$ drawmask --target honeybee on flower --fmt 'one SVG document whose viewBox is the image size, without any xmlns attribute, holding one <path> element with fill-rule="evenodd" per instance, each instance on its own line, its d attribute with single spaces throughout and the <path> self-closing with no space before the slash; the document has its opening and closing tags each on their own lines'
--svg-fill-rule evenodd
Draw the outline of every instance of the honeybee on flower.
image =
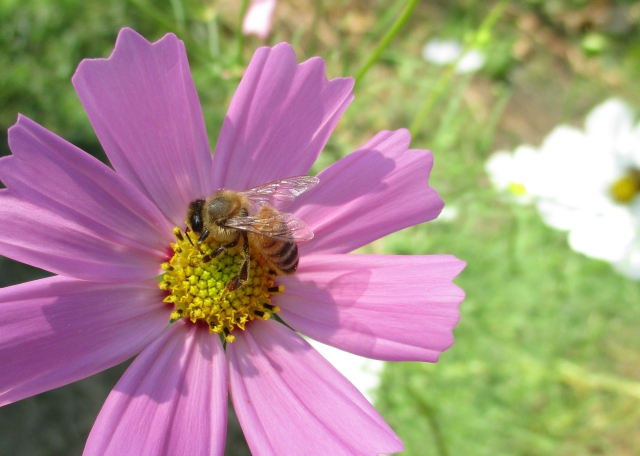
<svg viewBox="0 0 640 456">
<path fill-rule="evenodd" d="M 215 210 L 205 215 L 220 188 L 240 195 L 295 176 L 306 176 L 352 97 L 352 78 L 326 79 L 323 59 L 313 58 L 298 65 L 293 49 L 287 43 L 257 49 L 231 102 L 212 157 L 183 42 L 171 34 L 152 44 L 131 29 L 122 29 L 110 58 L 83 60 L 71 80 L 113 168 L 107 166 L 22 115 L 8 133 L 12 155 L 0 159 L 0 178 L 7 188 L 0 190 L 0 254 L 55 273 L 53 277 L 0 289 L 0 406 L 79 380 L 138 355 L 108 397 L 89 435 L 84 454 L 224 454 L 229 394 L 253 454 L 301 454 L 312 445 L 317 454 L 388 454 L 401 451 L 404 445 L 364 396 L 299 334 L 353 354 L 384 361 L 437 361 L 440 353 L 451 346 L 464 292 L 451 282 L 466 264 L 451 255 L 364 255 L 348 253 L 394 231 L 437 218 L 444 203 L 427 181 L 434 161 L 430 151 L 409 148 L 410 136 L 406 130 L 380 132 L 353 152 L 318 174 L 318 185 L 305 185 L 286 211 L 294 216 L 273 215 L 280 224 L 297 219 L 307 241 L 298 244 L 299 266 L 275 272 L 258 247 L 216 236 L 215 230 L 248 231 L 247 216 L 211 217 L 229 212 Z M 196 240 L 184 235 L 187 227 L 200 234 Z"/>
</svg>

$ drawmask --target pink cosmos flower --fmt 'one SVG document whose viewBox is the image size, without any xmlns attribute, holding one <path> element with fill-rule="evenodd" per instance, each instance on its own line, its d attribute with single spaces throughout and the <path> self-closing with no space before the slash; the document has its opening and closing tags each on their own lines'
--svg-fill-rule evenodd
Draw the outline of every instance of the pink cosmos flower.
<svg viewBox="0 0 640 456">
<path fill-rule="evenodd" d="M 173 309 L 156 278 L 175 250 L 174 226 L 183 227 L 188 203 L 224 187 L 239 191 L 285 177 L 307 174 L 353 96 L 351 78 L 326 79 L 323 59 L 313 58 L 299 65 L 289 44 L 258 48 L 235 94 L 212 158 L 199 102 L 190 73 L 183 43 L 170 34 L 152 45 L 131 29 L 122 29 L 110 59 L 83 60 L 72 81 L 112 165 L 112 169 L 22 115 L 8 133 L 13 155 L 0 159 L 0 178 L 8 188 L 0 190 L 0 254 L 58 274 L 52 277 L 0 290 L 0 405 L 4 405 L 89 376 L 139 354 L 106 400 L 88 439 L 85 455 L 223 454 L 229 392 L 252 452 L 261 455 L 306 454 L 378 454 L 400 452 L 403 444 L 363 396 L 297 333 L 275 320 L 253 319 L 234 331 L 235 342 L 225 344 L 203 324 L 184 318 L 169 324 Z M 444 203 L 427 183 L 432 164 L 431 152 L 408 149 L 410 138 L 407 130 L 381 132 L 354 152 L 319 174 L 320 184 L 297 198 L 289 209 L 315 232 L 315 239 L 300 245 L 300 264 L 296 275 L 275 277 L 285 291 L 272 299 L 289 327 L 323 343 L 366 357 L 390 361 L 437 361 L 439 353 L 451 346 L 463 292 L 451 282 L 465 264 L 451 255 L 409 256 L 345 254 L 389 233 L 436 218 Z"/>
<path fill-rule="evenodd" d="M 252 0 L 243 19 L 243 33 L 246 35 L 253 34 L 258 35 L 261 39 L 266 39 L 271 29 L 272 21 L 272 17 L 276 4 L 276 0 Z"/>
</svg>

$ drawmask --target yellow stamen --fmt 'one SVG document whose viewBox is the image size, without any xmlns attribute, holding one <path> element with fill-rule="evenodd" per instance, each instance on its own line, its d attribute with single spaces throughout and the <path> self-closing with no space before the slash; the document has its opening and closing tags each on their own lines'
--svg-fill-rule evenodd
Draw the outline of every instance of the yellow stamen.
<svg viewBox="0 0 640 456">
<path fill-rule="evenodd" d="M 627 203 L 633 200 L 638 193 L 640 193 L 640 170 L 634 169 L 629 169 L 626 174 L 614 182 L 610 187 L 611 194 L 614 200 L 621 203 Z"/>
<path fill-rule="evenodd" d="M 528 194 L 524 185 L 519 183 L 512 182 L 508 184 L 508 188 L 511 192 L 513 194 L 517 196 L 522 196 Z"/>
<path fill-rule="evenodd" d="M 228 292 L 226 286 L 231 279 L 239 274 L 244 257 L 240 246 L 229 249 L 210 261 L 202 262 L 203 257 L 212 253 L 220 244 L 212 240 L 206 241 L 198 246 L 191 245 L 186 234 L 176 227 L 173 231 L 178 242 L 170 244 L 174 254 L 170 261 L 161 265 L 165 273 L 158 287 L 169 292 L 164 301 L 175 305 L 171 318 L 172 322 L 181 318 L 187 318 L 194 323 L 201 321 L 206 322 L 211 333 L 223 334 L 227 342 L 232 342 L 235 338 L 232 333 L 235 328 L 244 329 L 246 322 L 256 319 L 266 320 L 279 311 L 279 307 L 271 304 L 271 295 L 285 291 L 282 285 L 276 286 L 273 281 L 275 276 L 263 262 L 262 257 L 250 248 L 250 273 L 248 281 L 235 291 Z"/>
</svg>

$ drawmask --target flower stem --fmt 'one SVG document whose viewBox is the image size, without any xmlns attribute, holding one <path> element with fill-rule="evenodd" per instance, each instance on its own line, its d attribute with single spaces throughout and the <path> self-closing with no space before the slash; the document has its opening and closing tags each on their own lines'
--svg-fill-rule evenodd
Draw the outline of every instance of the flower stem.
<svg viewBox="0 0 640 456">
<path fill-rule="evenodd" d="M 434 87 L 429 93 L 423 104 L 411 125 L 409 129 L 412 138 L 416 136 L 417 131 L 422 127 L 429 115 L 432 107 L 438 99 L 445 86 L 451 79 L 454 73 L 456 64 L 454 63 L 448 67 L 441 74 Z"/>
<path fill-rule="evenodd" d="M 244 17 L 247 11 L 249 3 L 249 0 L 242 0 L 240 11 L 240 15 L 236 30 L 236 39 L 237 47 L 236 60 L 237 64 L 242 65 L 242 57 L 243 53 L 244 41 L 244 35 L 242 29 Z"/>
<path fill-rule="evenodd" d="M 185 14 L 183 6 L 181 0 L 171 0 L 171 4 L 173 9 L 178 29 L 184 34 L 186 28 L 185 23 L 186 25 L 185 18 Z"/>
<path fill-rule="evenodd" d="M 219 59 L 220 55 L 219 39 L 219 35 L 218 22 L 217 11 L 211 17 L 207 23 L 207 29 L 209 40 L 209 47 L 211 55 L 215 60 Z"/>
<path fill-rule="evenodd" d="M 464 56 L 469 49 L 476 47 L 486 40 L 495 24 L 508 4 L 510 0 L 502 0 L 495 5 L 484 20 L 478 29 L 473 38 L 464 48 L 457 61 L 448 66 L 441 74 L 434 87 L 429 93 L 424 103 L 416 116 L 409 129 L 413 138 L 427 119 L 433 106 L 443 92 L 445 87 L 452 77 L 459 60 Z"/>
<path fill-rule="evenodd" d="M 162 13 L 142 0 L 126 0 L 132 5 L 139 9 L 142 13 L 155 22 L 167 31 L 175 33 L 182 39 L 190 50 L 190 54 L 202 61 L 206 62 L 210 60 L 208 53 L 199 42 L 191 38 L 189 34 L 182 33 L 178 26 L 172 21 L 166 18 L 163 13 Z"/>
<path fill-rule="evenodd" d="M 414 400 L 421 416 L 427 420 L 430 430 L 432 434 L 437 451 L 438 456 L 448 456 L 449 454 L 445 440 L 437 417 L 435 408 L 425 401 L 419 392 L 407 382 L 408 390 L 410 391 L 412 399 Z"/>
<path fill-rule="evenodd" d="M 388 31 L 382 38 L 372 53 L 364 64 L 356 74 L 355 77 L 355 84 L 357 85 L 371 67 L 379 58 L 383 51 L 384 51 L 406 22 L 417 4 L 419 0 L 409 0 L 404 10 Z"/>
</svg>

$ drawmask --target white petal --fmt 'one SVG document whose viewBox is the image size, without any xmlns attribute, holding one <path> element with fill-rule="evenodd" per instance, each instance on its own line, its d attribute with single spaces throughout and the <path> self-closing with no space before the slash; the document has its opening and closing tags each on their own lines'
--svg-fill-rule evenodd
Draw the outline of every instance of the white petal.
<svg viewBox="0 0 640 456">
<path fill-rule="evenodd" d="M 458 73 L 469 73 L 474 72 L 482 68 L 485 62 L 485 56 L 479 50 L 473 49 L 464 54 L 464 55 L 461 59 L 456 66 L 455 71 Z"/>
<path fill-rule="evenodd" d="M 582 218 L 575 228 L 570 232 L 569 241 L 571 248 L 588 256 L 612 262 L 617 262 L 622 260 L 636 235 L 635 223 L 629 212 L 622 208 L 601 215 L 590 217 L 586 216 Z"/>
<path fill-rule="evenodd" d="M 373 403 L 373 398 L 372 394 L 379 385 L 380 381 L 380 376 L 384 366 L 384 361 L 370 359 L 349 353 L 311 339 L 305 339 L 326 359 L 341 373 L 366 397 L 369 402 Z"/>
<path fill-rule="evenodd" d="M 459 57 L 462 51 L 462 45 L 458 42 L 454 40 L 443 40 L 433 39 L 424 46 L 422 54 L 424 59 L 431 63 L 439 65 L 446 65 L 455 62 Z"/>
</svg>

